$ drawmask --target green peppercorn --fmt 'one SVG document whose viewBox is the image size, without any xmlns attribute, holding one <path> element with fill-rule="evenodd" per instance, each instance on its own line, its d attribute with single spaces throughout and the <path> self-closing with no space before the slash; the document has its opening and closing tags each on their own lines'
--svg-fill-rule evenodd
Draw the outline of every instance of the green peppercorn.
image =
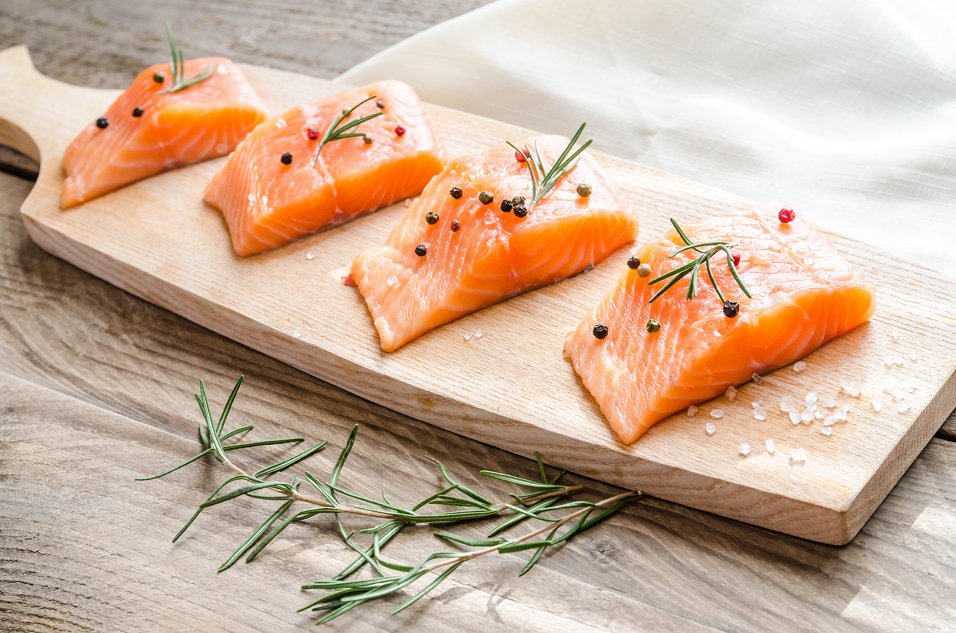
<svg viewBox="0 0 956 633">
<path fill-rule="evenodd" d="M 655 319 L 649 319 L 646 325 L 646 328 L 649 333 L 656 333 L 660 331 L 661 326 L 659 321 Z"/>
<path fill-rule="evenodd" d="M 576 188 L 577 194 L 581 197 L 588 197 L 592 194 L 592 189 L 590 185 L 586 183 L 579 183 Z"/>
<path fill-rule="evenodd" d="M 525 204 L 526 201 L 524 197 L 519 195 L 520 196 L 517 196 L 513 197 L 511 201 L 513 205 Z"/>
<path fill-rule="evenodd" d="M 481 204 L 485 205 L 489 204 L 494 201 L 494 196 L 490 192 L 482 191 L 478 197 Z"/>
</svg>

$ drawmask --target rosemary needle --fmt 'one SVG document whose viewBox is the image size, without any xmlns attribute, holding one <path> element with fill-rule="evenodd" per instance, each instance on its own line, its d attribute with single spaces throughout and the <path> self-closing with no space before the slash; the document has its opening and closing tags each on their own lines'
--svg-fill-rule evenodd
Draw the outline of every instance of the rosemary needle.
<svg viewBox="0 0 956 633">
<path fill-rule="evenodd" d="M 671 258 L 690 250 L 700 254 L 698 257 L 649 281 L 648 286 L 670 279 L 667 283 L 651 297 L 648 303 L 652 303 L 665 293 L 682 279 L 689 275 L 689 282 L 686 294 L 688 300 L 694 298 L 698 291 L 698 282 L 701 266 L 705 268 L 710 282 L 716 292 L 721 303 L 726 305 L 727 301 L 718 285 L 711 268 L 711 259 L 720 252 L 725 255 L 729 269 L 734 279 L 742 291 L 748 297 L 752 297 L 738 273 L 731 250 L 736 246 L 732 242 L 718 241 L 692 243 L 678 222 L 672 218 L 670 220 L 680 238 L 685 245 L 670 254 Z"/>
<path fill-rule="evenodd" d="M 346 121 L 351 114 L 362 105 L 377 98 L 373 95 L 342 111 L 333 121 L 323 136 L 316 151 L 313 163 L 313 167 L 317 164 L 320 153 L 323 147 L 328 143 L 349 138 L 359 137 L 367 138 L 366 134 L 361 132 L 355 131 L 361 124 L 384 114 L 380 111 L 350 121 Z"/>
<path fill-rule="evenodd" d="M 574 148 L 586 127 L 586 123 L 582 123 L 558 157 L 550 167 L 546 167 L 536 144 L 533 153 L 528 149 L 520 149 L 510 142 L 506 143 L 524 158 L 524 162 L 528 167 L 532 188 L 531 206 L 545 197 L 557 183 L 562 176 L 574 168 L 578 157 L 593 143 L 593 139 L 589 139 L 576 149 Z"/>
<path fill-rule="evenodd" d="M 174 93 L 185 89 L 200 83 L 210 78 L 213 74 L 215 69 L 208 66 L 202 71 L 189 77 L 185 77 L 185 73 L 184 56 L 182 50 L 178 46 L 173 35 L 170 24 L 167 20 L 164 24 L 171 55 L 170 68 L 172 76 L 172 83 L 169 88 L 161 92 L 166 93 Z"/>
<path fill-rule="evenodd" d="M 601 501 L 568 500 L 582 486 L 558 484 L 565 471 L 549 474 L 541 456 L 535 452 L 539 480 L 491 470 L 479 471 L 484 477 L 517 486 L 520 490 L 509 494 L 515 503 L 495 503 L 455 478 L 444 465 L 439 464 L 441 488 L 408 508 L 392 502 L 383 491 L 377 498 L 342 485 L 339 480 L 357 439 L 358 425 L 353 427 L 326 480 L 306 471 L 283 480 L 283 472 L 318 454 L 326 445 L 325 441 L 250 473 L 231 460 L 230 453 L 250 448 L 302 443 L 303 437 L 231 442 L 254 430 L 252 424 L 225 431 L 227 419 L 244 378 L 239 377 L 218 419 L 213 416 L 203 381 L 196 396 L 203 422 L 199 425 L 200 452 L 179 464 L 145 480 L 163 477 L 210 455 L 234 472 L 201 503 L 172 541 L 178 540 L 205 509 L 245 497 L 277 503 L 273 510 L 226 559 L 218 569 L 225 572 L 243 557 L 250 563 L 289 526 L 328 514 L 335 521 L 341 541 L 358 556 L 332 578 L 304 584 L 304 590 L 321 590 L 325 593 L 299 610 L 319 613 L 317 624 L 330 622 L 355 608 L 412 587 L 421 580 L 426 583 L 392 613 L 400 613 L 426 596 L 468 561 L 485 555 L 532 552 L 518 575 L 528 573 L 550 548 L 565 542 L 616 512 L 626 501 L 642 496 L 639 491 L 625 492 Z M 410 525 L 433 526 L 433 536 L 455 549 L 430 551 L 415 565 L 384 557 L 382 550 Z M 447 530 L 453 525 L 493 518 L 504 518 L 483 538 L 470 538 Z M 516 537 L 504 537 L 504 533 L 529 520 L 544 524 Z M 372 526 L 349 531 L 342 520 L 349 516 L 376 521 Z M 373 577 L 356 579 L 355 574 L 367 566 Z M 318 497 L 300 492 L 303 483 L 312 488 Z M 371 541 L 360 545 L 358 538 Z"/>
</svg>

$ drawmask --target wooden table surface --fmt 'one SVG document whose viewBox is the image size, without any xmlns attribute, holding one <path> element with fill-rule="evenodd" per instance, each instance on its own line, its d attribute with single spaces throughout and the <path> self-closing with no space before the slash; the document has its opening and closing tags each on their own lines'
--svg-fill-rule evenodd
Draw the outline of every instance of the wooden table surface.
<svg viewBox="0 0 956 633">
<path fill-rule="evenodd" d="M 19 176 L 0 172 L 0 528 L 0 630 L 286 630 L 311 627 L 311 619 L 294 612 L 305 600 L 297 588 L 303 581 L 332 576 L 350 557 L 326 521 L 292 528 L 261 559 L 217 575 L 216 568 L 262 519 L 262 510 L 250 503 L 225 504 L 200 520 L 175 546 L 169 540 L 222 473 L 200 465 L 158 482 L 136 483 L 133 478 L 186 457 L 196 449 L 194 386 L 203 377 L 218 404 L 240 372 L 248 377 L 233 417 L 259 425 L 264 435 L 297 434 L 340 446 L 352 423 L 362 424 L 360 438 L 347 474 L 349 485 L 374 490 L 382 483 L 400 499 L 424 494 L 436 484 L 436 459 L 466 482 L 502 494 L 503 488 L 476 481 L 480 467 L 532 474 L 533 463 L 380 408 L 154 307 L 45 254 L 29 241 L 17 213 L 30 188 L 30 162 L 6 153 L 0 157 Z M 392 619 L 386 603 L 355 610 L 331 626 L 336 630 L 564 631 L 699 630 L 952 630 L 956 610 L 956 420 L 952 415 L 856 539 L 842 549 L 807 542 L 653 499 L 644 499 L 544 559 L 530 575 L 517 579 L 518 555 L 492 557 L 463 568 L 429 600 Z M 223 54 L 244 62 L 328 77 L 418 30 L 484 3 L 480 0 L 282 3 L 276 2 L 171 2 L 160 16 L 144 3 L 7 0 L 0 4 L 0 48 L 27 43 L 41 72 L 59 79 L 100 87 L 122 88 L 134 72 L 164 54 L 157 32 L 162 19 L 171 18 L 189 55 Z M 595 494 L 614 494 L 608 485 L 583 481 Z M 407 551 L 428 545 L 423 536 L 410 536 Z M 328 451 L 316 462 L 327 468 L 337 451 Z"/>
</svg>

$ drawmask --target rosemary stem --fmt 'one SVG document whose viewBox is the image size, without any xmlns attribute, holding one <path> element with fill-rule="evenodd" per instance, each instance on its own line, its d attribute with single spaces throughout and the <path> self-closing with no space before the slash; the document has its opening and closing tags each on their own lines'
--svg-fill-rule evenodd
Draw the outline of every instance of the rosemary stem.
<svg viewBox="0 0 956 633">
<path fill-rule="evenodd" d="M 632 497 L 640 497 L 644 494 L 639 490 L 632 490 L 597 502 L 590 506 L 584 507 L 568 514 L 553 523 L 549 523 L 540 528 L 508 541 L 509 545 L 523 543 L 562 526 L 585 514 L 593 512 L 597 509 L 606 507 Z M 425 571 L 432 571 L 461 562 L 469 560 L 495 552 L 501 547 L 501 543 L 467 552 L 458 557 L 439 560 L 422 568 Z"/>
</svg>

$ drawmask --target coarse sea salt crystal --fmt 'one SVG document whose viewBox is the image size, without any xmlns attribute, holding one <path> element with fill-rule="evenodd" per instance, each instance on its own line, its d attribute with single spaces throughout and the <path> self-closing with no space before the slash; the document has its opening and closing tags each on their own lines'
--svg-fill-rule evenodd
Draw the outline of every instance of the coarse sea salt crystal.
<svg viewBox="0 0 956 633">
<path fill-rule="evenodd" d="M 825 416 L 822 422 L 823 426 L 828 427 L 828 426 L 832 426 L 836 421 L 833 415 L 828 415 L 826 416 Z"/>
<path fill-rule="evenodd" d="M 899 401 L 903 399 L 905 395 L 904 391 L 901 387 L 897 387 L 892 390 L 890 394 L 894 401 Z"/>
<path fill-rule="evenodd" d="M 807 422 L 812 421 L 814 417 L 814 410 L 808 407 L 804 409 L 804 410 L 800 415 L 800 421 Z"/>
<path fill-rule="evenodd" d="M 762 384 L 764 382 L 764 378 L 760 375 L 756 373 L 752 374 L 752 379 L 755 384 L 758 385 Z"/>
<path fill-rule="evenodd" d="M 736 388 L 732 385 L 727 388 L 725 395 L 730 401 L 734 401 L 736 398 L 738 393 Z"/>
<path fill-rule="evenodd" d="M 724 417 L 725 413 L 722 409 L 717 408 L 712 410 L 711 409 L 710 415 L 712 418 L 719 419 Z"/>
<path fill-rule="evenodd" d="M 752 449 L 751 445 L 747 442 L 740 444 L 738 450 L 740 455 L 746 457 L 751 453 Z"/>
<path fill-rule="evenodd" d="M 716 431 L 716 427 L 715 424 L 709 422 L 705 424 L 705 433 L 709 436 L 710 436 L 714 435 Z"/>
<path fill-rule="evenodd" d="M 806 454 L 804 448 L 797 448 L 792 451 L 790 455 L 790 459 L 791 463 L 797 464 L 801 464 L 805 462 L 806 458 Z"/>
<path fill-rule="evenodd" d="M 861 392 L 861 387 L 856 383 L 852 382 L 848 380 L 842 380 L 841 383 L 841 387 L 843 391 L 852 397 L 856 398 L 860 396 Z"/>
<path fill-rule="evenodd" d="M 463 339 L 467 342 L 471 340 L 472 336 L 472 333 L 470 332 L 465 332 L 463 335 Z"/>
<path fill-rule="evenodd" d="M 800 412 L 795 409 L 793 409 L 788 412 L 789 418 L 791 422 L 794 426 L 799 425 L 801 421 L 801 417 Z"/>
<path fill-rule="evenodd" d="M 834 419 L 837 421 L 848 421 L 848 414 L 850 409 L 849 405 L 843 404 L 836 408 L 833 414 Z"/>
<path fill-rule="evenodd" d="M 770 455 L 774 455 L 776 450 L 775 443 L 773 439 L 768 438 L 765 442 L 765 446 L 766 452 Z"/>
<path fill-rule="evenodd" d="M 482 330 L 477 328 L 474 334 L 475 339 L 480 339 L 482 338 L 484 334 Z"/>
<path fill-rule="evenodd" d="M 804 371 L 807 367 L 807 363 L 803 361 L 797 361 L 793 366 L 794 371 L 799 372 L 797 373 Z"/>
<path fill-rule="evenodd" d="M 822 410 L 818 408 L 814 410 L 814 418 L 819 420 L 824 418 L 826 414 L 823 410 Z"/>
<path fill-rule="evenodd" d="M 874 398 L 871 402 L 872 409 L 876 412 L 880 412 L 882 408 L 882 403 L 880 399 L 878 398 Z"/>
<path fill-rule="evenodd" d="M 821 428 L 821 433 L 825 436 L 832 436 L 833 432 L 833 430 L 832 426 L 825 426 Z"/>
<path fill-rule="evenodd" d="M 310 250 L 305 254 L 305 258 L 310 261 L 314 259 L 315 255 L 313 251 Z"/>
<path fill-rule="evenodd" d="M 750 403 L 752 408 L 757 409 L 762 408 L 762 401 L 758 400 L 757 401 L 753 401 Z"/>
<path fill-rule="evenodd" d="M 753 416 L 755 420 L 762 421 L 766 421 L 767 417 L 766 413 L 761 409 L 754 410 Z"/>
<path fill-rule="evenodd" d="M 781 399 L 780 408 L 780 412 L 792 412 L 795 408 L 795 404 L 792 398 L 788 396 L 786 396 Z"/>
<path fill-rule="evenodd" d="M 688 417 L 693 417 L 697 414 L 699 410 L 697 406 L 691 405 L 691 407 L 690 405 L 686 411 L 687 418 Z"/>
<path fill-rule="evenodd" d="M 805 396 L 805 402 L 807 406 L 815 405 L 818 399 L 818 393 L 815 391 L 809 391 Z"/>
<path fill-rule="evenodd" d="M 911 406 L 909 400 L 905 400 L 901 401 L 896 409 L 898 413 L 904 413 L 910 410 Z"/>
<path fill-rule="evenodd" d="M 299 329 L 295 329 L 292 334 L 293 337 L 297 339 L 301 338 L 302 334 L 301 330 Z"/>
</svg>

